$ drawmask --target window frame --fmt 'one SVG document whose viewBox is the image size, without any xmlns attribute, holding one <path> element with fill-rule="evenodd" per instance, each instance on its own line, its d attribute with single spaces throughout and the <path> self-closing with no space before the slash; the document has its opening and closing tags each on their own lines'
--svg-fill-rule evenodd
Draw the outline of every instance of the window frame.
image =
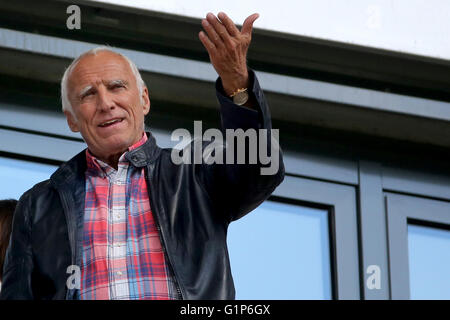
<svg viewBox="0 0 450 320">
<path fill-rule="evenodd" d="M 356 192 L 355 187 L 343 184 L 334 183 L 311 179 L 286 175 L 283 183 L 279 185 L 272 195 L 274 198 L 268 199 L 284 199 L 302 202 L 306 205 L 314 206 L 328 209 L 329 215 L 329 220 L 330 258 L 332 274 L 332 299 L 344 300 L 351 299 L 360 299 L 359 259 L 358 244 L 357 210 L 356 203 Z"/>
<path fill-rule="evenodd" d="M 395 300 L 402 299 L 410 299 L 410 281 L 409 266 L 408 243 L 408 224 L 413 220 L 413 224 L 426 226 L 429 225 L 450 227 L 450 215 L 446 208 L 450 208 L 450 201 L 440 200 L 390 192 L 384 192 L 387 220 L 389 267 L 391 298 Z"/>
</svg>

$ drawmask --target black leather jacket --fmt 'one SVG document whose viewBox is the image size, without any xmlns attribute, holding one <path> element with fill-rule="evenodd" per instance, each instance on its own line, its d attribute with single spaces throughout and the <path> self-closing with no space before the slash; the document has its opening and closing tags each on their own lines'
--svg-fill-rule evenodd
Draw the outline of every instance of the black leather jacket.
<svg viewBox="0 0 450 320">
<path fill-rule="evenodd" d="M 260 175 L 260 164 L 174 164 L 171 160 L 171 149 L 162 149 L 158 147 L 151 133 L 147 133 L 149 139 L 144 145 L 127 153 L 126 157 L 133 166 L 145 168 L 152 210 L 165 254 L 175 279 L 180 299 L 235 299 L 235 294 L 226 241 L 227 229 L 230 222 L 243 216 L 267 199 L 284 178 L 284 167 L 280 150 L 278 172 L 274 175 Z M 71 265 L 81 266 L 81 259 L 85 189 L 85 178 L 86 160 L 84 150 L 63 165 L 47 180 L 36 185 L 21 197 L 14 216 L 11 240 L 7 251 L 0 299 L 73 299 L 77 297 L 76 289 L 68 289 L 66 283 L 71 273 L 67 273 L 67 268 Z M 252 91 L 258 103 L 258 111 L 235 105 L 225 96 L 219 79 L 216 83 L 217 94 L 221 110 L 222 129 L 272 128 L 269 110 L 255 75 L 251 70 Z"/>
</svg>

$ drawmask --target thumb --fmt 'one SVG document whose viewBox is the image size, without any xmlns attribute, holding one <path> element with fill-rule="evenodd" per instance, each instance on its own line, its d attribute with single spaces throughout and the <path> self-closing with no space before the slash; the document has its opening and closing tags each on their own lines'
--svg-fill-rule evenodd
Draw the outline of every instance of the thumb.
<svg viewBox="0 0 450 320">
<path fill-rule="evenodd" d="M 259 14 L 257 13 L 256 13 L 246 18 L 246 19 L 243 24 L 241 31 L 241 33 L 249 35 L 251 35 L 253 26 L 253 24 L 255 21 L 255 20 L 259 18 Z"/>
</svg>

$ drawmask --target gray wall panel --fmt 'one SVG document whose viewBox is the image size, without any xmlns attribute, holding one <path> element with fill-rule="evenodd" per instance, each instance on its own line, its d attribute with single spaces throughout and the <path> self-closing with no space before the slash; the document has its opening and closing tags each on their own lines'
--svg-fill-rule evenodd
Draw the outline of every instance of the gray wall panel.
<svg viewBox="0 0 450 320">
<path fill-rule="evenodd" d="M 61 139 L 19 132 L 10 130 L 0 129 L 0 151 L 20 154 L 30 156 L 61 161 L 66 161 L 87 147 L 84 143 Z"/>
<path fill-rule="evenodd" d="M 400 168 L 383 166 L 382 173 L 382 181 L 383 189 L 420 195 L 450 200 L 450 177 L 449 175 L 434 173 L 428 173 L 404 169 Z"/>
</svg>

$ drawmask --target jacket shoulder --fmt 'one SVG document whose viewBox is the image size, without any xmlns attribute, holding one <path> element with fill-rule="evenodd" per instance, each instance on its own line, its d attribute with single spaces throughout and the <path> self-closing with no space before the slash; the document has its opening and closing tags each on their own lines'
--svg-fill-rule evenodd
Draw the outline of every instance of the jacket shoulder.
<svg viewBox="0 0 450 320">
<path fill-rule="evenodd" d="M 20 199 L 22 202 L 22 200 L 26 200 L 41 196 L 44 194 L 48 194 L 49 191 L 53 188 L 50 179 L 47 179 L 36 184 L 31 188 L 23 193 L 23 194 Z"/>
<path fill-rule="evenodd" d="M 28 190 L 20 197 L 19 202 L 21 209 L 25 206 L 28 210 L 32 208 L 37 206 L 37 204 L 41 204 L 44 202 L 52 201 L 53 196 L 57 193 L 54 192 L 56 191 L 52 185 L 50 178 L 34 185 L 33 187 Z"/>
</svg>

